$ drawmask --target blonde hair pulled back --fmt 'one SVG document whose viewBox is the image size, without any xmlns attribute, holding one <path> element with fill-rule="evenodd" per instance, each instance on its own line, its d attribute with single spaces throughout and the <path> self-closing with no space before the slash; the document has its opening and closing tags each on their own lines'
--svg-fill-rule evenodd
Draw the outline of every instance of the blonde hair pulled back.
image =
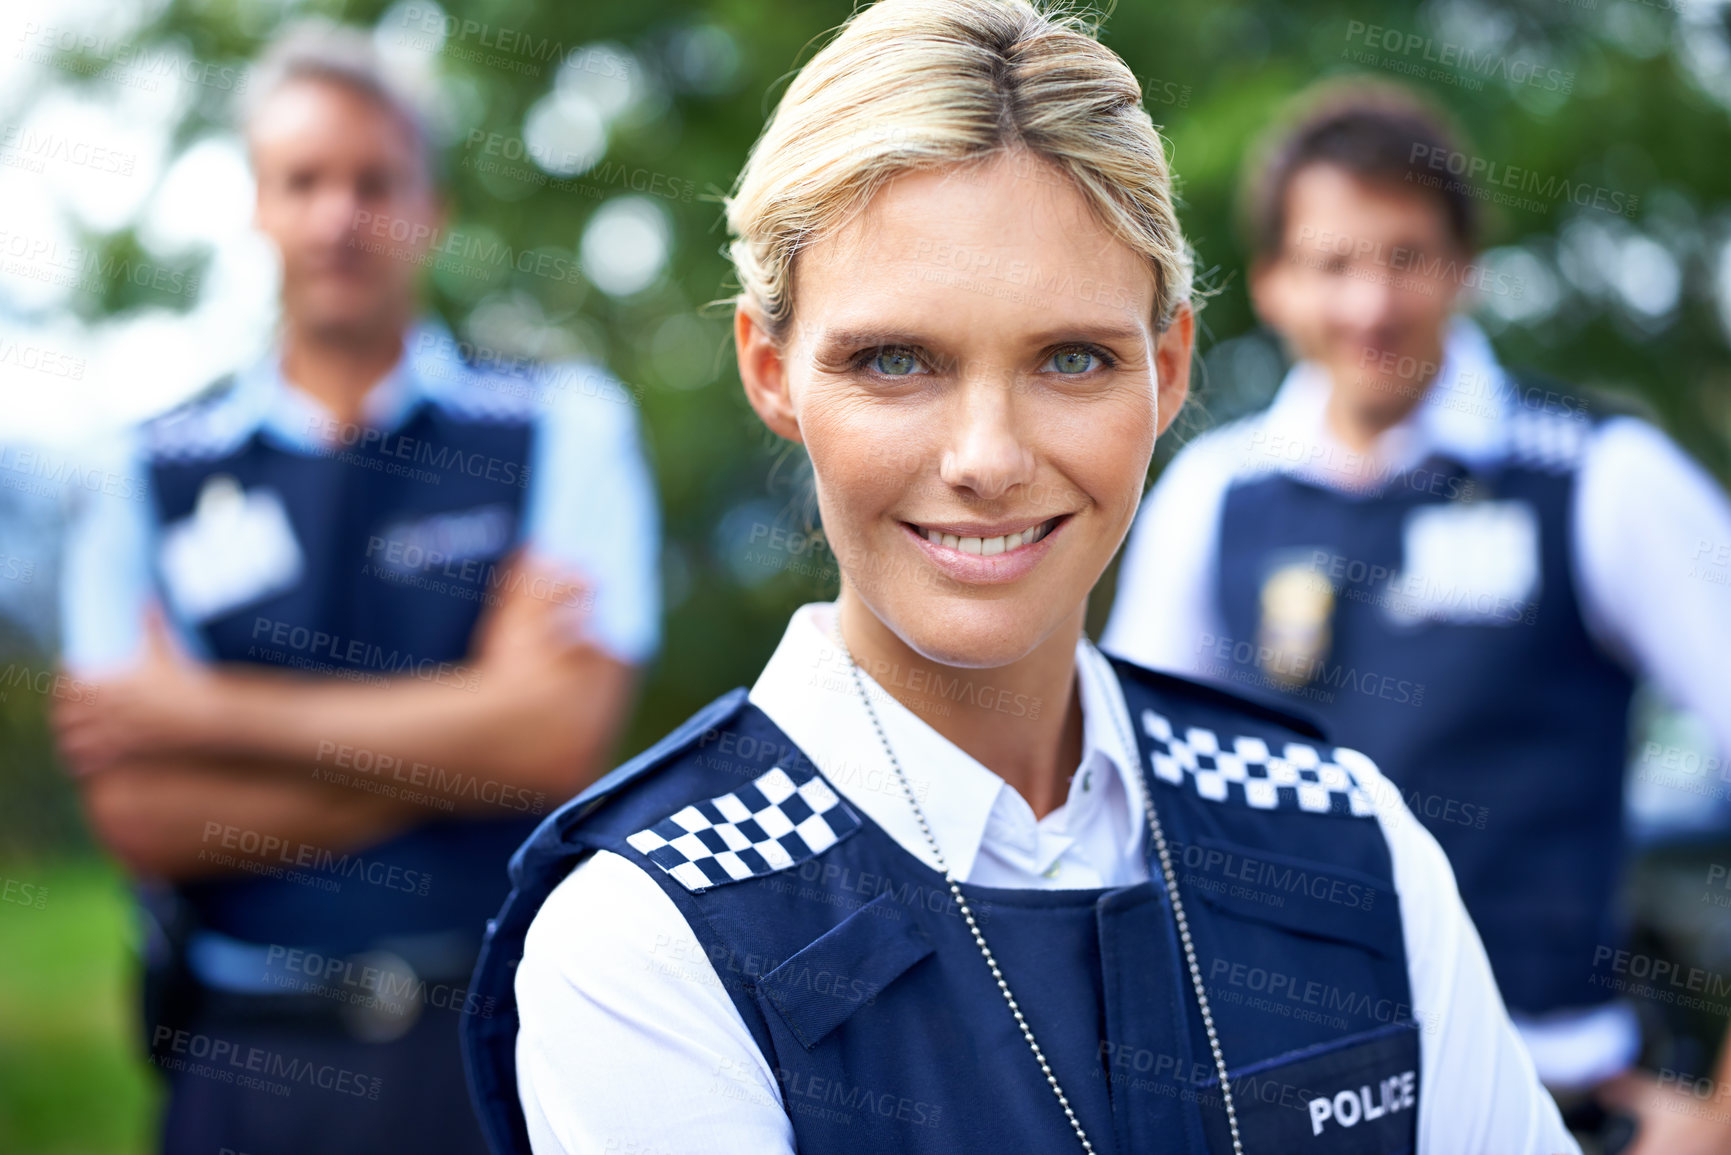
<svg viewBox="0 0 1731 1155">
<path fill-rule="evenodd" d="M 794 312 L 793 275 L 800 251 L 850 221 L 886 183 L 904 174 L 973 164 L 1015 152 L 1036 158 L 1069 179 L 1107 230 L 1150 261 L 1157 283 L 1153 322 L 1162 331 L 1192 295 L 1192 258 L 1177 221 L 1170 170 L 1162 140 L 1143 104 L 1140 83 L 1122 59 L 1097 41 L 1095 28 L 1080 15 L 1045 8 L 1025 0 L 881 0 L 857 11 L 794 77 L 749 155 L 732 194 L 723 200 L 730 239 L 728 251 L 740 285 L 735 304 L 750 308 L 775 339 L 784 341 Z"/>
</svg>

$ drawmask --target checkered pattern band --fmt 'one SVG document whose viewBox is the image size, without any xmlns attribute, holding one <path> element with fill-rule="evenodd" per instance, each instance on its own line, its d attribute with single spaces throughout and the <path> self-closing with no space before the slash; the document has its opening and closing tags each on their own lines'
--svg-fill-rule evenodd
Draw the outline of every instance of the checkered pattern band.
<svg viewBox="0 0 1731 1155">
<path fill-rule="evenodd" d="M 1577 412 L 1574 416 L 1553 411 L 1519 408 L 1510 413 L 1504 423 L 1510 454 L 1516 460 L 1533 468 L 1554 473 L 1564 473 L 1577 466 L 1592 432 L 1592 426 L 1582 419 L 1586 414 Z"/>
<path fill-rule="evenodd" d="M 1273 753 L 1264 739 L 1241 736 L 1232 738 L 1228 747 L 1214 731 L 1191 726 L 1180 736 L 1166 717 L 1146 708 L 1142 713 L 1142 726 L 1151 743 L 1153 773 L 1162 780 L 1178 786 L 1192 784 L 1197 794 L 1213 801 L 1245 805 L 1260 810 L 1290 810 L 1358 816 L 1373 815 L 1374 805 L 1352 773 L 1374 772 L 1374 764 L 1362 753 L 1342 746 L 1333 750 L 1333 761 L 1325 761 L 1314 746 L 1295 742 L 1285 743 L 1280 754 Z"/>
<path fill-rule="evenodd" d="M 862 820 L 821 777 L 811 773 L 799 782 L 779 765 L 736 791 L 687 806 L 653 826 L 630 835 L 626 842 L 691 891 L 781 871 L 818 855 L 857 830 Z"/>
</svg>

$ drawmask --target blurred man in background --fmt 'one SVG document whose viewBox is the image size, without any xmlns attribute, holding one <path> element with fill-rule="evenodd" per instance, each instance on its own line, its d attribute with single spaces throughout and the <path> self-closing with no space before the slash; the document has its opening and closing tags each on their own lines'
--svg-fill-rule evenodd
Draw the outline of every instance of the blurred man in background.
<svg viewBox="0 0 1731 1155">
<path fill-rule="evenodd" d="M 627 393 L 592 369 L 583 389 L 552 390 L 544 373 L 482 374 L 465 363 L 448 331 L 417 319 L 417 283 L 443 225 L 423 121 L 378 65 L 364 34 L 311 26 L 284 37 L 260 65 L 245 126 L 257 183 L 257 224 L 282 253 L 280 344 L 258 364 L 141 430 L 128 467 L 148 491 L 145 502 L 96 500 L 70 539 L 66 569 L 64 662 L 101 691 L 57 712 L 57 735 L 99 838 L 144 881 L 149 895 L 146 1037 L 170 1084 L 164 1150 L 196 1153 L 480 1152 L 457 1049 L 458 1015 L 491 1013 L 465 991 L 485 922 L 505 896 L 505 861 L 537 821 L 603 769 L 631 704 L 636 671 L 658 644 L 658 519 Z"/>
<path fill-rule="evenodd" d="M 1624 944 L 1613 902 L 1623 863 L 1622 805 L 1631 690 L 1640 676 L 1703 715 L 1731 751 L 1731 601 L 1722 587 L 1686 576 L 1701 543 L 1731 541 L 1731 511 L 1717 486 L 1649 423 L 1595 417 L 1566 387 L 1504 371 L 1481 330 L 1454 311 L 1463 284 L 1489 292 L 1513 290 L 1475 264 L 1474 191 L 1454 176 L 1470 156 L 1438 115 L 1394 86 L 1352 81 L 1307 98 L 1251 171 L 1244 204 L 1255 257 L 1249 287 L 1258 313 L 1298 359 L 1267 410 L 1207 434 L 1181 452 L 1154 487 L 1129 541 L 1104 646 L 1138 662 L 1277 696 L 1356 736 L 1447 851 L 1509 1007 L 1545 1081 L 1584 1133 L 1604 1127 L 1597 1101 L 1611 1099 L 1641 1116 L 1640 1155 L 1731 1151 L 1731 1122 L 1629 1075 L 1641 1048 L 1640 1024 L 1605 959 Z"/>
</svg>

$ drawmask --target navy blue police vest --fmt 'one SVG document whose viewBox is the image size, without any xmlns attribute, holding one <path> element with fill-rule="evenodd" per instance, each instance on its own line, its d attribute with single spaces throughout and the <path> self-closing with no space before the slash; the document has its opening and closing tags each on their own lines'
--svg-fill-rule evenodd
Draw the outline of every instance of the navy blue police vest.
<svg viewBox="0 0 1731 1155">
<path fill-rule="evenodd" d="M 1227 633 L 1201 655 L 1210 673 L 1302 707 L 1369 754 L 1446 851 L 1509 1008 L 1529 1015 L 1602 1003 L 1606 994 L 1591 985 L 1594 950 L 1619 939 L 1613 900 L 1622 861 L 1622 792 L 1632 680 L 1588 637 L 1570 561 L 1577 464 L 1592 426 L 1578 415 L 1528 411 L 1510 416 L 1511 454 L 1494 467 L 1473 470 L 1447 457 L 1434 456 L 1370 494 L 1345 493 L 1280 472 L 1244 478 L 1227 492 L 1220 523 L 1216 593 Z M 1498 594 L 1496 586 L 1432 581 L 1413 571 L 1412 543 L 1433 553 L 1473 548 L 1474 519 L 1489 512 L 1491 525 L 1511 517 L 1532 529 L 1530 544 L 1482 546 L 1497 553 L 1523 552 L 1534 573 Z M 1295 659 L 1278 657 L 1280 598 L 1269 579 L 1290 566 L 1326 584 L 1333 604 L 1314 652 Z M 1524 564 L 1498 555 L 1495 566 Z"/>
<path fill-rule="evenodd" d="M 512 987 L 527 928 L 549 893 L 583 857 L 602 848 L 629 858 L 659 883 L 682 913 L 774 1073 L 798 1150 L 836 1155 L 890 1151 L 953 1154 L 1076 1150 L 1077 1142 L 957 910 L 944 879 L 845 801 L 767 716 L 735 689 L 549 817 L 510 862 L 513 891 L 491 927 L 471 989 L 496 1001 L 498 1013 L 462 1023 L 471 1090 L 494 1152 L 529 1152 L 513 1061 L 518 1015 Z M 1364 756 L 1324 745 L 1310 723 L 1209 688 L 1115 662 L 1137 730 L 1143 772 L 1164 824 L 1248 1151 L 1401 1153 L 1414 1150 L 1420 1072 L 1401 917 L 1386 840 L 1354 772 Z M 1061 1084 L 1097 1151 L 1230 1152 L 1231 1147 L 1215 1068 L 1153 849 L 1150 882 L 1105 890 L 962 888 Z"/>
<path fill-rule="evenodd" d="M 192 625 L 212 661 L 266 666 L 359 683 L 411 676 L 455 687 L 473 684 L 470 637 L 485 603 L 501 594 L 499 560 L 520 540 L 534 424 L 527 405 L 460 408 L 446 399 L 421 399 L 401 427 L 389 434 L 346 427 L 327 451 L 290 450 L 261 428 L 237 442 L 221 435 L 223 395 L 169 413 L 146 427 L 147 464 L 155 517 L 166 533 L 195 516 L 201 495 L 212 483 L 279 498 L 303 562 L 298 581 Z M 323 779 L 358 790 L 412 797 L 433 784 L 498 803 L 498 818 L 443 817 L 436 804 L 425 810 L 430 819 L 378 845 L 349 853 L 313 846 L 276 847 L 258 857 L 254 871 L 182 885 L 201 926 L 243 940 L 349 954 L 383 939 L 473 928 L 475 937 L 502 897 L 496 868 L 533 828 L 545 803 L 522 791 L 427 765 L 394 763 L 369 751 L 344 750 L 309 731 L 306 752 Z M 219 854 L 229 832 L 217 832 L 210 849 Z"/>
</svg>

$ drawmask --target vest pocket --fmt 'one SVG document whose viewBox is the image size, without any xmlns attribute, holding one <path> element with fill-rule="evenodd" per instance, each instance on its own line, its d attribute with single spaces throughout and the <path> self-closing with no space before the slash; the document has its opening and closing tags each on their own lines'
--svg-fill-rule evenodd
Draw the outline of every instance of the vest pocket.
<svg viewBox="0 0 1731 1155">
<path fill-rule="evenodd" d="M 1350 870 L 1312 860 L 1284 856 L 1206 836 L 1181 848 L 1180 887 L 1187 899 L 1192 895 L 1216 910 L 1308 937 L 1353 944 L 1384 958 L 1397 957 L 1404 949 L 1398 899 L 1391 884 Z"/>
<path fill-rule="evenodd" d="M 1241 1137 L 1247 1150 L 1316 1152 L 1320 1155 L 1408 1155 L 1416 1148 L 1420 1053 L 1417 1024 L 1403 1022 L 1281 1055 L 1229 1072 Z M 1216 1078 L 1197 1087 L 1199 1104 L 1212 1151 L 1232 1150 Z"/>
<path fill-rule="evenodd" d="M 809 1051 L 863 1006 L 872 1005 L 885 988 L 935 949 L 928 935 L 890 894 L 881 894 L 756 981 L 755 992 L 779 1014 L 800 1044 Z"/>
</svg>

